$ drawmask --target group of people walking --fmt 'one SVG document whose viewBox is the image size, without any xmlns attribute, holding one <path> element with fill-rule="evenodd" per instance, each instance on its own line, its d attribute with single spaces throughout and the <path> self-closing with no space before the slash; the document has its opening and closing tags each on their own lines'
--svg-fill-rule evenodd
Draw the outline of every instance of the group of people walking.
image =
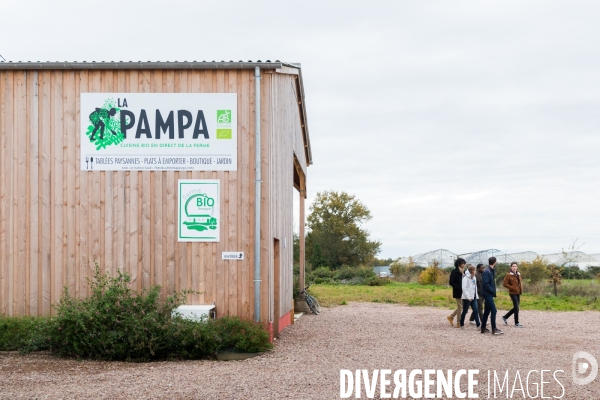
<svg viewBox="0 0 600 400">
<path fill-rule="evenodd" d="M 488 259 L 489 265 L 478 264 L 477 267 L 466 263 L 465 259 L 459 258 L 455 261 L 455 268 L 450 275 L 449 283 L 453 291 L 453 297 L 456 301 L 456 309 L 446 318 L 451 325 L 464 329 L 466 315 L 471 307 L 470 323 L 475 324 L 482 334 L 490 332 L 487 328 L 488 318 L 490 319 L 491 333 L 497 335 L 505 333 L 497 328 L 496 321 L 497 311 L 494 300 L 496 296 L 496 281 L 495 277 L 497 260 L 494 256 Z M 502 285 L 507 288 L 514 307 L 502 317 L 504 324 L 508 326 L 508 319 L 513 315 L 515 327 L 521 328 L 524 326 L 519 323 L 520 296 L 522 292 L 522 278 L 518 270 L 518 263 L 513 261 L 510 265 L 510 270 L 506 275 Z M 456 325 L 453 323 L 456 316 Z"/>
</svg>

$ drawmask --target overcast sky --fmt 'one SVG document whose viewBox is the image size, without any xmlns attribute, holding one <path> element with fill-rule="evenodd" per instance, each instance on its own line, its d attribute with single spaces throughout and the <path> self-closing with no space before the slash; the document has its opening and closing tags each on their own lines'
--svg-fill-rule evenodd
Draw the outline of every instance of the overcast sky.
<svg viewBox="0 0 600 400">
<path fill-rule="evenodd" d="M 1 0 L 0 5 L 0 55 L 10 61 L 93 61 L 276 60 L 302 63 L 309 127 L 314 163 L 308 170 L 308 204 L 318 191 L 335 190 L 354 194 L 371 209 L 374 218 L 367 226 L 373 238 L 383 242 L 381 258 L 406 256 L 440 248 L 459 253 L 494 248 L 509 252 L 532 250 L 541 253 L 557 253 L 577 239 L 585 253 L 600 253 L 600 1 L 323 1 L 81 1 L 53 1 Z"/>
</svg>

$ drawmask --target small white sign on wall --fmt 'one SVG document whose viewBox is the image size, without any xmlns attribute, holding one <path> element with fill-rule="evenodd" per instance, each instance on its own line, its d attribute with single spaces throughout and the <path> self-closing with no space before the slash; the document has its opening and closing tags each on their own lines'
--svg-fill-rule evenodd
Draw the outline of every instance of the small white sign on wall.
<svg viewBox="0 0 600 400">
<path fill-rule="evenodd" d="M 225 260 L 244 260 L 244 253 L 242 252 L 222 252 L 222 259 Z"/>
</svg>

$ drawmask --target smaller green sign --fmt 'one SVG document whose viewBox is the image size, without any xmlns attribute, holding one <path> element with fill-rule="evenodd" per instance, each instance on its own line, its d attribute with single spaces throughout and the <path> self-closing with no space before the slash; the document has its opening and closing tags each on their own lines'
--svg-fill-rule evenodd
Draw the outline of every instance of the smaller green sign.
<svg viewBox="0 0 600 400">
<path fill-rule="evenodd" d="M 217 129 L 217 139 L 232 139 L 232 129 Z"/>
</svg>

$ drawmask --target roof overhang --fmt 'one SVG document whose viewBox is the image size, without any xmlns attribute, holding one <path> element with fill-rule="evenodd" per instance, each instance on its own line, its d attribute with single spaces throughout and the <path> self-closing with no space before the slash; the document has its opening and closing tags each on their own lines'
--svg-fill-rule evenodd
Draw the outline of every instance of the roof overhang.
<svg viewBox="0 0 600 400">
<path fill-rule="evenodd" d="M 0 70 L 108 70 L 112 69 L 127 70 L 141 69 L 190 70 L 199 69 L 203 70 L 218 69 L 253 69 L 256 67 L 263 69 L 277 69 L 287 64 L 279 61 L 273 62 L 268 61 L 264 62 L 259 61 L 255 62 L 250 61 L 246 62 L 223 61 L 219 62 L 195 61 L 172 62 L 168 61 L 162 62 L 142 62 L 144 61 L 110 62 L 39 62 L 13 62 L 0 62 Z"/>
</svg>

